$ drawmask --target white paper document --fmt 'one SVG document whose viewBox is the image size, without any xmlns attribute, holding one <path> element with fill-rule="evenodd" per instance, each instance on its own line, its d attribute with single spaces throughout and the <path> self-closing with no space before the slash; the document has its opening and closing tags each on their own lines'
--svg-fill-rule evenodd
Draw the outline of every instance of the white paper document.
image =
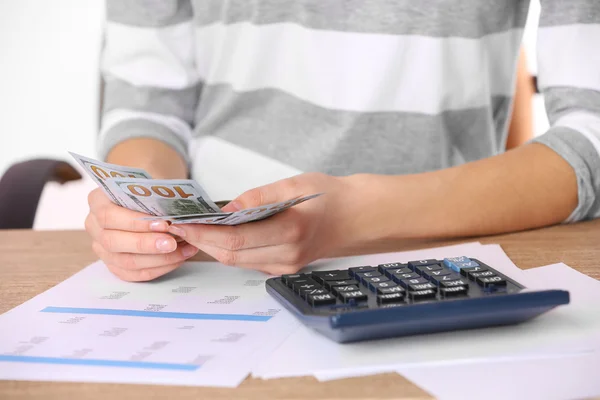
<svg viewBox="0 0 600 400">
<path fill-rule="evenodd" d="M 270 351 L 298 326 L 298 322 L 266 294 L 264 286 L 266 275 L 256 271 L 228 267 L 215 263 L 188 263 L 172 273 L 153 282 L 141 283 L 124 282 L 112 275 L 101 262 L 96 262 L 53 288 L 0 316 L 0 379 L 80 381 L 169 384 L 235 387 L 248 375 L 261 351 Z"/>
</svg>

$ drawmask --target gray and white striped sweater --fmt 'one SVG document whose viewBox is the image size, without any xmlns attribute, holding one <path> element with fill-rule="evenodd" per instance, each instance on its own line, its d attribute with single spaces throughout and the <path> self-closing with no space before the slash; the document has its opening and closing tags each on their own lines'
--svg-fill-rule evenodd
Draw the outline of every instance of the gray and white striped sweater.
<svg viewBox="0 0 600 400">
<path fill-rule="evenodd" d="M 358 173 L 399 174 L 436 170 L 504 152 L 515 82 L 516 62 L 529 6 L 529 0 L 107 0 L 107 24 L 101 71 L 106 81 L 102 126 L 99 140 L 100 156 L 104 158 L 114 145 L 131 137 L 152 137 L 170 144 L 185 157 L 194 161 L 193 142 L 208 134 L 306 171 L 319 171 L 335 175 Z M 538 44 L 538 84 L 545 98 L 551 129 L 535 140 L 550 147 L 568 161 L 577 173 L 579 202 L 569 221 L 600 216 L 600 0 L 542 0 Z"/>
</svg>

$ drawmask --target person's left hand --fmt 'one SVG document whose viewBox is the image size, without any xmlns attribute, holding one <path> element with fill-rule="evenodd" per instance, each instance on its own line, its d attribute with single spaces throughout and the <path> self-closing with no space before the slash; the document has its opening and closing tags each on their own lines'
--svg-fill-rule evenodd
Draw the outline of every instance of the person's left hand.
<svg viewBox="0 0 600 400">
<path fill-rule="evenodd" d="M 228 212 L 235 211 L 283 201 L 302 196 L 318 193 L 325 193 L 323 195 L 295 206 L 264 220 L 233 226 L 226 226 L 195 224 L 171 225 L 168 231 L 183 238 L 188 242 L 224 264 L 255 269 L 274 275 L 295 273 L 307 264 L 326 255 L 332 251 L 352 244 L 356 239 L 356 229 L 351 228 L 356 222 L 360 208 L 355 200 L 360 197 L 347 178 L 334 177 L 317 173 L 308 173 L 279 181 L 269 185 L 249 190 L 222 209 Z"/>
</svg>

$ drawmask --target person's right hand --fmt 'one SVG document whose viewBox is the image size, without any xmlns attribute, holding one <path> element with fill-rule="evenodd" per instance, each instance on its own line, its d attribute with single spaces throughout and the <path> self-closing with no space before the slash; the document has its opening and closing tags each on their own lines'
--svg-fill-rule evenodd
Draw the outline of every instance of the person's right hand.
<svg viewBox="0 0 600 400">
<path fill-rule="evenodd" d="M 125 281 L 149 281 L 175 270 L 186 260 L 195 255 L 199 251 L 196 247 L 183 241 L 178 241 L 171 235 L 167 233 L 168 225 L 167 221 L 145 221 L 138 218 L 148 216 L 113 204 L 101 189 L 97 188 L 89 194 L 88 199 L 90 210 L 85 222 L 86 231 L 90 234 L 93 240 L 93 250 L 113 274 Z"/>
</svg>

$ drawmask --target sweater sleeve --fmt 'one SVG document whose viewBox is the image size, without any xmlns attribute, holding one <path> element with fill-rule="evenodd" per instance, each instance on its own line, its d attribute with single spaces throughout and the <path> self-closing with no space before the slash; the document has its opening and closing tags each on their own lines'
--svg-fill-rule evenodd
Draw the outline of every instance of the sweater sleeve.
<svg viewBox="0 0 600 400">
<path fill-rule="evenodd" d="M 550 124 L 549 130 L 534 141 L 545 145 L 555 151 L 569 163 L 576 173 L 578 188 L 578 204 L 576 208 L 565 222 L 572 222 L 599 217 L 600 213 L 600 0 L 542 0 L 538 38 L 538 84 L 543 95 Z"/>
<path fill-rule="evenodd" d="M 133 138 L 154 138 L 171 146 L 189 163 L 188 146 L 191 139 L 195 112 L 200 90 L 200 81 L 195 67 L 193 15 L 190 0 L 107 0 L 106 10 L 107 18 L 101 64 L 101 71 L 104 82 L 101 126 L 98 141 L 99 158 L 105 159 L 112 148 L 122 141 Z"/>
</svg>

